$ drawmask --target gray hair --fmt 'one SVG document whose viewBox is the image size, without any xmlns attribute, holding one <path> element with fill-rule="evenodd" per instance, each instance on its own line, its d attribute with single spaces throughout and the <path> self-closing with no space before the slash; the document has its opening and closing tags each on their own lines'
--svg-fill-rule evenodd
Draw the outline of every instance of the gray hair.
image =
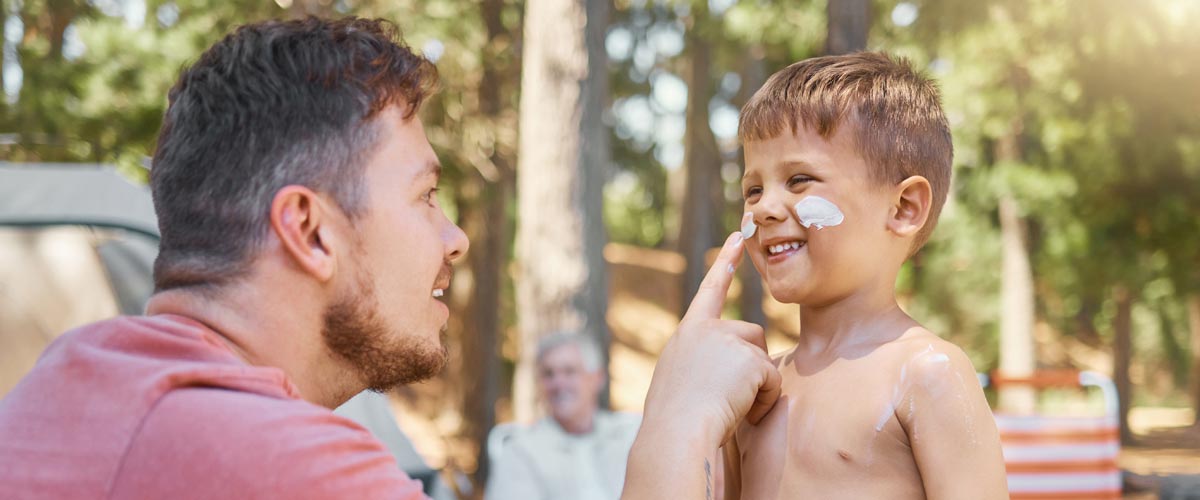
<svg viewBox="0 0 1200 500">
<path fill-rule="evenodd" d="M 576 345 L 579 349 L 584 362 L 584 366 L 587 371 L 593 373 L 601 371 L 603 360 L 597 343 L 590 337 L 574 332 L 557 332 L 545 336 L 540 339 L 537 346 L 537 355 L 536 359 L 539 365 L 546 353 L 561 346 L 570 345 Z"/>
</svg>

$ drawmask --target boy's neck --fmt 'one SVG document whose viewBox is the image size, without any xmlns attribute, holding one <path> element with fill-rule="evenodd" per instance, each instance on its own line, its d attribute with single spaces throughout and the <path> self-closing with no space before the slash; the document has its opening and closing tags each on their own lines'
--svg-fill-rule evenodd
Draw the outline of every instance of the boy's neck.
<svg viewBox="0 0 1200 500">
<path fill-rule="evenodd" d="M 843 354 L 845 350 L 866 344 L 875 345 L 899 336 L 910 326 L 915 326 L 915 322 L 901 310 L 891 288 L 880 287 L 869 293 L 854 294 L 832 303 L 817 306 L 800 305 L 800 337 L 796 348 L 798 354 Z"/>
</svg>

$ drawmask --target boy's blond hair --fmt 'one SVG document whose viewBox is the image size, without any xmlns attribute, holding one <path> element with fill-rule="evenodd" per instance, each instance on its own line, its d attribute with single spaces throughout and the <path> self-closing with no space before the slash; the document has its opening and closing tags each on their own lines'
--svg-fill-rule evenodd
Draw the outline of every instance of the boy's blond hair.
<svg viewBox="0 0 1200 500">
<path fill-rule="evenodd" d="M 950 131 L 940 103 L 940 93 L 934 82 L 913 70 L 909 61 L 874 52 L 860 52 L 854 54 L 813 58 L 793 64 L 773 75 L 742 109 L 738 136 L 743 142 L 773 139 L 786 132 L 794 133 L 806 125 L 828 141 L 842 123 L 848 124 L 855 147 L 870 166 L 872 179 L 880 183 L 895 184 L 910 176 L 921 175 L 930 182 L 933 198 L 928 221 L 917 234 L 910 253 L 914 253 L 924 245 L 935 227 L 949 190 L 953 149 Z"/>
</svg>

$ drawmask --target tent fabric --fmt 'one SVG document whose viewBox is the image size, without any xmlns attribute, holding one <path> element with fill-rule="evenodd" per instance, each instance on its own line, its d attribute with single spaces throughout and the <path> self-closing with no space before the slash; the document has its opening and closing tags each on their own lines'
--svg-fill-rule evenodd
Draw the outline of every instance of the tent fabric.
<svg viewBox="0 0 1200 500">
<path fill-rule="evenodd" d="M 113 169 L 94 164 L 58 164 L 54 163 L 28 164 L 0 162 L 0 225 L 84 225 L 120 228 L 156 238 L 159 234 L 152 201 L 148 189 L 128 182 Z"/>
<path fill-rule="evenodd" d="M 422 480 L 426 494 L 432 493 L 432 487 L 437 472 L 428 466 L 418 453 L 412 443 L 397 425 L 396 418 L 390 409 L 388 399 L 385 395 L 371 391 L 364 391 L 337 408 L 334 413 L 355 421 L 371 431 L 374 436 L 381 441 L 396 460 L 399 466 L 412 478 Z"/>
<path fill-rule="evenodd" d="M 138 315 L 144 312 L 145 303 L 153 292 L 153 263 L 157 254 L 157 241 L 147 238 L 111 237 L 99 242 L 95 248 L 109 279 L 110 285 L 121 313 L 128 315 Z"/>
<path fill-rule="evenodd" d="M 59 335 L 68 329 L 121 314 L 103 265 L 95 250 L 97 233 L 79 226 L 29 227 L 0 227 L 0 399 L 34 366 L 43 350 Z"/>
</svg>

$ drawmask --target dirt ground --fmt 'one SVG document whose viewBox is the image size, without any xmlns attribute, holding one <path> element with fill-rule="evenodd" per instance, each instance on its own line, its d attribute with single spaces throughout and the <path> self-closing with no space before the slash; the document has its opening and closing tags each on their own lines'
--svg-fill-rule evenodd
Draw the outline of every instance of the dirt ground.
<svg viewBox="0 0 1200 500">
<path fill-rule="evenodd" d="M 1149 500 L 1158 498 L 1157 488 L 1164 477 L 1174 475 L 1200 475 L 1200 428 L 1191 424 L 1191 412 L 1186 410 L 1158 408 L 1137 408 L 1131 413 L 1130 423 L 1136 437 L 1135 444 L 1122 447 L 1119 462 L 1121 468 L 1126 471 L 1126 499 Z"/>
</svg>

